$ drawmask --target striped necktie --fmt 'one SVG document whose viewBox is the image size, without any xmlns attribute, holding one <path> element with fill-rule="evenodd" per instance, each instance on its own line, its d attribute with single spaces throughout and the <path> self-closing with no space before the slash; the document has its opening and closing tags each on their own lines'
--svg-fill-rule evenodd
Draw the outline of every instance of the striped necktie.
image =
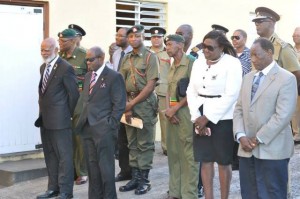
<svg viewBox="0 0 300 199">
<path fill-rule="evenodd" d="M 89 94 L 91 94 L 94 86 L 96 82 L 96 79 L 97 73 L 93 72 L 92 75 L 90 83 L 89 92 Z"/>
<path fill-rule="evenodd" d="M 41 91 L 42 91 L 43 94 L 45 91 L 46 86 L 47 82 L 48 79 L 50 74 L 50 69 L 51 65 L 49 62 L 46 67 L 47 67 L 46 72 L 43 79 Z"/>
<path fill-rule="evenodd" d="M 257 76 L 255 81 L 252 86 L 251 93 L 251 101 L 255 95 L 256 92 L 259 86 L 260 81 L 262 76 L 263 76 L 263 73 L 261 72 L 260 71 L 258 76 Z"/>
</svg>

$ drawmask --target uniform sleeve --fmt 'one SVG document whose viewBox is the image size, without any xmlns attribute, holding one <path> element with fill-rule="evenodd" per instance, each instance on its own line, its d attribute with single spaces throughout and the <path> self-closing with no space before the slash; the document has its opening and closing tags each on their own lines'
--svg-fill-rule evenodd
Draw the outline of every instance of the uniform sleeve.
<svg viewBox="0 0 300 199">
<path fill-rule="evenodd" d="M 148 64 L 146 73 L 147 81 L 152 80 L 157 80 L 159 77 L 158 69 L 159 65 L 159 61 L 157 55 L 156 55 L 153 53 L 152 53 L 149 59 L 149 64 Z"/>
<path fill-rule="evenodd" d="M 287 46 L 281 49 L 280 59 L 278 64 L 282 67 L 291 72 L 299 71 L 300 69 L 299 61 L 298 61 L 296 53 L 290 45 L 287 45 Z"/>
</svg>

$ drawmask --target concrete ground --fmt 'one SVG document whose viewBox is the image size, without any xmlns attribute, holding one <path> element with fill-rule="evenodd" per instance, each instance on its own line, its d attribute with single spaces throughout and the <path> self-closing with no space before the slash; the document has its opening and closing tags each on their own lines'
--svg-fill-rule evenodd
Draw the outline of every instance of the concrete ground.
<svg viewBox="0 0 300 199">
<path fill-rule="evenodd" d="M 117 191 L 118 196 L 119 199 L 163 199 L 167 198 L 168 182 L 168 170 L 167 157 L 162 154 L 162 151 L 160 146 L 160 142 L 156 142 L 156 148 L 154 160 L 153 168 L 150 173 L 150 179 L 152 183 L 152 190 L 148 193 L 144 195 L 140 196 L 136 196 L 133 191 L 124 193 Z M 19 183 L 9 187 L 0 187 L 0 199 L 30 199 L 35 198 L 39 194 L 45 191 L 47 186 L 47 177 L 43 177 L 37 179 Z M 290 162 L 291 172 L 292 170 L 291 185 L 291 191 L 293 199 L 300 199 L 300 171 L 299 167 L 300 157 L 300 145 L 296 145 L 295 153 Z M 234 171 L 231 186 L 230 199 L 240 199 L 239 177 L 237 171 Z M 88 184 L 77 186 L 76 184 L 74 187 L 74 199 L 87 199 L 87 194 Z M 218 199 L 220 198 L 219 191 L 219 184 L 217 180 L 218 174 L 216 170 L 216 176 L 214 181 L 215 187 L 215 198 Z M 117 190 L 119 186 L 126 184 L 126 181 L 116 183 Z M 119 173 L 118 163 L 116 160 L 116 173 Z"/>
</svg>

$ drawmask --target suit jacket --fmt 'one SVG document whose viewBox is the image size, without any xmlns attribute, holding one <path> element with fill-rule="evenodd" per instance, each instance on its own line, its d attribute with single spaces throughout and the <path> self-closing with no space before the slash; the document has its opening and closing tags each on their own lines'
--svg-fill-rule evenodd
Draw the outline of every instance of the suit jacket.
<svg viewBox="0 0 300 199">
<path fill-rule="evenodd" d="M 46 64 L 41 65 L 40 70 L 41 77 L 39 85 L 39 110 L 40 112 L 39 117 L 35 123 L 35 126 L 39 127 L 43 126 L 44 128 L 49 129 L 55 130 L 62 129 L 71 128 L 71 123 L 73 112 L 79 96 L 76 77 L 72 66 L 68 62 L 64 60 L 59 57 L 53 67 L 47 82 L 46 87 L 44 93 L 41 92 L 44 70 L 45 70 Z"/>
<path fill-rule="evenodd" d="M 88 72 L 85 77 L 85 80 L 83 92 L 83 108 L 80 116 L 78 121 L 76 125 L 76 132 L 80 132 L 84 133 L 82 130 L 88 120 L 89 126 L 96 126 L 101 128 L 101 132 L 113 131 L 117 132 L 122 114 L 125 110 L 126 102 L 126 92 L 124 80 L 122 76 L 117 72 L 110 69 L 106 66 L 105 67 L 102 72 L 94 86 L 91 94 L 89 94 L 89 89 L 92 72 Z"/>
<path fill-rule="evenodd" d="M 242 157 L 251 157 L 253 154 L 256 158 L 263 159 L 270 159 L 277 160 L 289 158 L 292 156 L 294 149 L 294 145 L 290 122 L 293 114 L 296 108 L 297 90 L 297 84 L 295 76 L 291 73 L 282 68 L 276 63 L 274 66 L 269 72 L 259 87 L 251 102 L 251 92 L 254 75 L 257 71 L 253 71 L 244 77 L 241 89 L 234 113 L 233 126 L 234 136 L 239 132 L 244 132 L 247 137 L 251 137 L 258 136 L 263 143 L 259 144 L 251 153 L 245 151 L 239 146 L 238 155 Z"/>
</svg>

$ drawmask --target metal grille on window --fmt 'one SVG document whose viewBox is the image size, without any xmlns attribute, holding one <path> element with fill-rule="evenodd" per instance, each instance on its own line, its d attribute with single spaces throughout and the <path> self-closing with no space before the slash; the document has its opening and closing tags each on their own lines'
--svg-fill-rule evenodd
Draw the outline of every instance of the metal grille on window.
<svg viewBox="0 0 300 199">
<path fill-rule="evenodd" d="M 132 27 L 133 25 L 140 24 L 144 25 L 145 29 L 145 34 L 146 40 L 150 40 L 150 34 L 149 30 L 151 27 L 158 26 L 165 28 L 166 28 L 166 10 L 165 5 L 164 3 L 133 1 L 135 0 L 123 0 L 121 1 L 116 1 L 116 30 L 121 27 Z"/>
</svg>

